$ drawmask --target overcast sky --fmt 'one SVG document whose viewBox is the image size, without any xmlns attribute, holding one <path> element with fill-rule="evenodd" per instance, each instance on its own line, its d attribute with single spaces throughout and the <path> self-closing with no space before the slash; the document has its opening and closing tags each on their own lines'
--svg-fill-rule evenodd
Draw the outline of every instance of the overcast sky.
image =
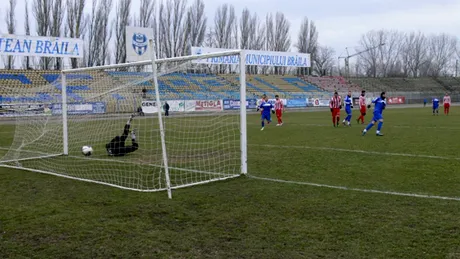
<svg viewBox="0 0 460 259">
<path fill-rule="evenodd" d="M 420 31 L 428 34 L 443 32 L 460 36 L 460 0 L 334 0 L 321 0 L 317 1 L 305 0 L 204 0 L 208 19 L 212 22 L 215 11 L 219 5 L 226 3 L 234 5 L 238 16 L 246 6 L 253 12 L 257 12 L 260 17 L 264 16 L 268 13 L 283 12 L 288 18 L 291 23 L 291 40 L 295 44 L 302 18 L 306 16 L 311 20 L 315 21 L 318 29 L 320 44 L 333 47 L 339 55 L 343 54 L 346 47 L 353 48 L 357 46 L 360 36 L 367 31 L 375 29 L 396 29 L 402 31 Z M 16 16 L 18 24 L 18 30 L 16 34 L 23 34 L 24 10 L 25 0 L 18 0 Z M 7 27 L 4 23 L 8 0 L 0 0 L 0 7 L 1 17 L 0 28 L 1 32 L 5 32 Z M 140 0 L 133 0 L 133 10 L 137 12 Z M 87 10 L 91 5 L 91 0 L 87 0 Z"/>
</svg>

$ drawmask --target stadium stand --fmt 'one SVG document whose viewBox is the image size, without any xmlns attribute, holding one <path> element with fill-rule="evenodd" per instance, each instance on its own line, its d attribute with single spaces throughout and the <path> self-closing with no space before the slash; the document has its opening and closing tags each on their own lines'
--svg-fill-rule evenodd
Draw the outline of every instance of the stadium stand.
<svg viewBox="0 0 460 259">
<path fill-rule="evenodd" d="M 352 82 L 347 81 L 346 79 L 340 76 L 327 76 L 323 77 L 307 76 L 301 76 L 302 79 L 311 84 L 316 86 L 322 90 L 329 93 L 336 91 L 340 91 L 338 92 L 343 93 L 350 91 L 354 92 L 358 92 L 361 91 L 361 87 L 357 84 Z"/>
<path fill-rule="evenodd" d="M 357 93 L 363 89 L 369 92 L 385 91 L 390 92 L 415 92 L 442 93 L 446 91 L 460 93 L 460 80 L 452 77 L 428 78 L 351 78 L 347 80 L 342 77 L 323 77 L 283 75 L 247 75 L 247 96 L 258 98 L 263 94 L 271 96 L 277 94 L 284 98 L 305 98 L 329 96 L 333 91 L 337 90 L 343 93 L 349 90 Z M 104 71 L 92 71 L 83 73 L 69 74 L 67 81 L 68 89 L 67 93 L 70 101 L 80 101 L 96 93 L 102 93 L 110 90 L 115 85 L 129 85 L 133 86 L 109 95 L 111 104 L 116 105 L 121 100 L 133 97 L 133 93 L 140 96 L 145 89 L 144 98 L 154 98 L 154 90 L 151 74 L 146 72 Z M 231 74 L 175 73 L 159 76 L 160 91 L 165 99 L 169 100 L 182 99 L 198 99 L 202 100 L 211 99 L 239 98 L 239 79 L 237 74 Z M 3 102 L 22 100 L 39 100 L 44 101 L 52 99 L 52 95 L 60 97 L 61 90 L 60 71 L 30 70 L 0 70 L 0 92 Z"/>
<path fill-rule="evenodd" d="M 351 78 L 350 82 L 360 85 L 364 89 L 371 92 L 387 91 L 388 92 L 429 92 L 433 93 L 446 91 L 447 89 L 434 78 Z"/>
<path fill-rule="evenodd" d="M 460 80 L 459 78 L 451 77 L 439 77 L 434 79 L 440 84 L 445 87 L 447 91 L 456 93 L 460 92 Z"/>
</svg>

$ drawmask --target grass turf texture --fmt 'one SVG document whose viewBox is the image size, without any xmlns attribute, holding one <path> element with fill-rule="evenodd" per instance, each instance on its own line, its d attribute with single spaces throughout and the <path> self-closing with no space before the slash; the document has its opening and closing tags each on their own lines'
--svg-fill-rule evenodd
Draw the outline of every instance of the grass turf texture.
<svg viewBox="0 0 460 259">
<path fill-rule="evenodd" d="M 140 193 L 29 172 L 0 168 L 0 258 L 41 257 L 68 257 L 81 258 L 96 257 L 219 258 L 364 258 L 460 258 L 458 214 L 460 210 L 460 202 L 359 192 L 265 181 L 245 177 L 173 191 L 174 199 L 168 200 L 165 193 Z M 364 138 L 359 134 L 363 127 L 354 123 L 351 128 L 333 128 L 329 112 L 299 113 L 286 113 L 284 127 L 269 126 L 260 133 L 259 115 L 248 116 L 249 172 L 254 176 L 367 189 L 456 197 L 460 197 L 459 157 L 457 145 L 460 128 L 459 108 L 453 107 L 451 116 L 432 116 L 429 109 L 390 109 L 385 112 L 384 137 L 376 137 L 374 128 Z M 7 147 L 11 139 L 12 127 L 2 125 L 0 146 Z M 387 152 L 392 154 L 367 153 L 358 151 Z M 407 156 L 407 154 L 434 156 L 428 157 Z M 265 145 L 282 145 L 277 147 Z"/>
</svg>

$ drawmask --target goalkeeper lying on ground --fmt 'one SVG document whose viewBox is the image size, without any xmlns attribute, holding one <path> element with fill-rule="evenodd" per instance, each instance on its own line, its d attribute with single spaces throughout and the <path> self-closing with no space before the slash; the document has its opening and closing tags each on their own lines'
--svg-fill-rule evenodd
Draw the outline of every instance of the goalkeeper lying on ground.
<svg viewBox="0 0 460 259">
<path fill-rule="evenodd" d="M 108 153 L 109 156 L 123 156 L 129 153 L 136 151 L 139 147 L 138 143 L 136 141 L 136 136 L 134 131 L 131 132 L 131 136 L 132 144 L 131 146 L 125 146 L 125 142 L 128 136 L 129 131 L 131 122 L 134 117 L 134 113 L 129 119 L 124 128 L 123 134 L 121 136 L 117 136 L 110 141 L 110 143 L 106 144 L 106 149 Z"/>
</svg>

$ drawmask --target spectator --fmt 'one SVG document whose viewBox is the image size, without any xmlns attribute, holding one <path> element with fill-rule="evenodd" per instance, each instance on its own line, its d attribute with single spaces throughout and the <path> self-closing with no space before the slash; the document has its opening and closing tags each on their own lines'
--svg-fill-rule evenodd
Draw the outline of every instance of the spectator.
<svg viewBox="0 0 460 259">
<path fill-rule="evenodd" d="M 163 108 L 165 112 L 165 116 L 169 116 L 169 111 L 170 107 L 167 101 L 166 101 L 163 107 Z"/>
</svg>

